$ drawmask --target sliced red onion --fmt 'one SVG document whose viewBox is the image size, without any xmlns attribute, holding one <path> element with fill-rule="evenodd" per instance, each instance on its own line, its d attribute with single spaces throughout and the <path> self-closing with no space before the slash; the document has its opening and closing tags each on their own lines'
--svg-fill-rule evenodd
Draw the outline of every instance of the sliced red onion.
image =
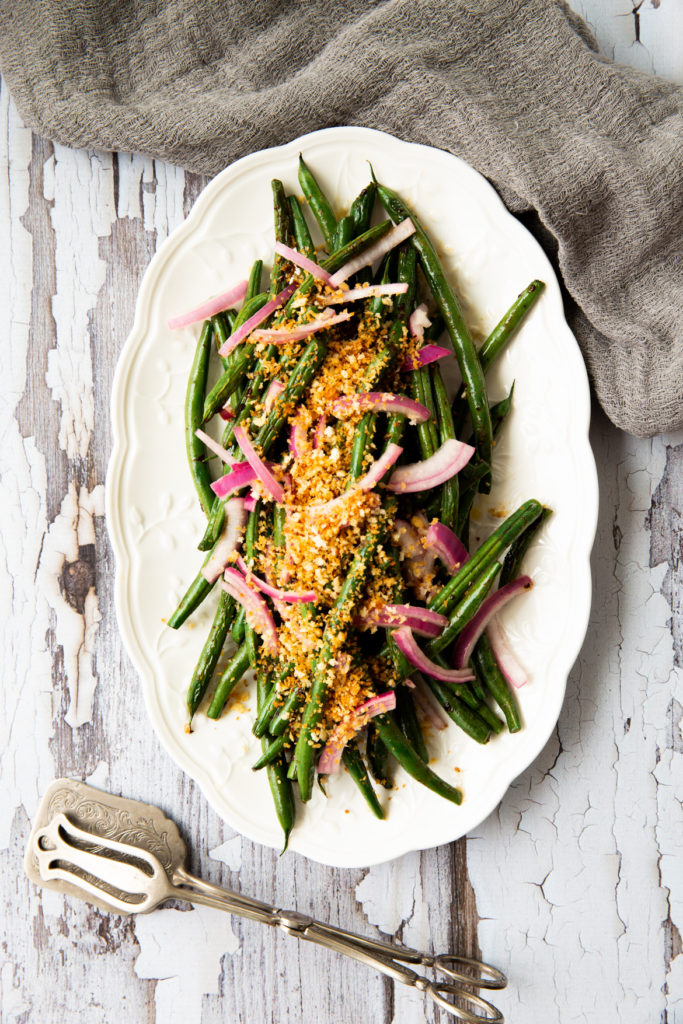
<svg viewBox="0 0 683 1024">
<path fill-rule="evenodd" d="M 317 767 L 318 774 L 329 774 L 336 773 L 339 769 L 344 748 L 353 735 L 361 730 L 375 716 L 396 709 L 396 697 L 394 691 L 387 692 L 374 696 L 356 708 L 334 728 L 320 756 Z"/>
<path fill-rule="evenodd" d="M 453 531 L 442 523 L 438 522 L 430 525 L 425 538 L 427 546 L 435 552 L 442 562 L 447 570 L 451 574 L 455 573 L 470 557 L 466 547 Z"/>
<path fill-rule="evenodd" d="M 415 308 L 415 309 L 409 318 L 408 327 L 411 335 L 419 339 L 423 337 L 425 329 L 432 323 L 427 314 L 427 307 L 423 302 Z"/>
<path fill-rule="evenodd" d="M 212 483 L 211 488 L 219 498 L 224 498 L 234 491 L 238 490 L 251 483 L 256 479 L 256 475 L 249 463 L 245 462 L 233 463 L 229 472 Z"/>
<path fill-rule="evenodd" d="M 288 439 L 288 448 L 294 459 L 299 458 L 303 452 L 306 441 L 306 435 L 304 430 L 297 422 L 293 422 L 290 427 Z"/>
<path fill-rule="evenodd" d="M 388 490 L 401 493 L 412 493 L 422 491 L 439 485 L 457 474 L 470 460 L 475 451 L 474 447 L 450 438 L 429 458 L 421 462 L 401 467 L 394 472 L 387 485 Z"/>
<path fill-rule="evenodd" d="M 226 340 L 219 350 L 219 355 L 224 358 L 261 323 L 288 300 L 296 289 L 296 284 L 292 283 L 285 288 L 272 299 L 265 303 L 263 307 L 255 313 L 231 335 Z"/>
<path fill-rule="evenodd" d="M 426 608 L 405 604 L 387 604 L 363 617 L 362 621 L 375 626 L 394 629 L 403 626 L 408 626 L 413 632 L 426 637 L 433 638 L 440 636 L 449 619 L 445 616 Z"/>
<path fill-rule="evenodd" d="M 191 311 L 169 318 L 167 327 L 174 329 L 184 327 L 196 322 L 205 320 L 243 300 L 249 283 L 245 280 L 226 292 L 211 299 Z"/>
<path fill-rule="evenodd" d="M 477 612 L 460 634 L 453 650 L 452 663 L 458 668 L 462 668 L 468 663 L 475 645 L 492 617 L 521 592 L 532 588 L 533 582 L 529 576 L 521 576 L 501 588 L 486 598 Z"/>
<path fill-rule="evenodd" d="M 447 728 L 447 724 L 444 720 L 433 696 L 421 680 L 417 680 L 419 684 L 413 684 L 414 687 L 412 696 L 416 704 L 422 712 L 425 718 L 432 727 L 439 731 L 441 731 Z M 404 680 L 405 684 L 409 680 Z"/>
<path fill-rule="evenodd" d="M 319 418 L 314 433 L 312 443 L 312 448 L 317 450 L 322 442 L 322 436 L 327 424 L 327 416 L 323 414 Z"/>
<path fill-rule="evenodd" d="M 228 421 L 234 419 L 234 413 L 230 406 L 228 404 L 222 408 L 218 410 L 218 414 L 224 421 Z"/>
<path fill-rule="evenodd" d="M 267 493 L 279 504 L 284 503 L 284 490 L 275 477 L 268 466 L 257 453 L 242 425 L 234 428 L 234 437 L 242 451 L 247 461 L 262 484 Z"/>
<path fill-rule="evenodd" d="M 256 576 L 249 568 L 241 555 L 237 560 L 236 564 L 245 576 L 248 584 L 252 585 L 275 601 L 287 603 L 314 603 L 317 599 L 316 591 L 288 591 L 277 588 Z"/>
<path fill-rule="evenodd" d="M 394 465 L 403 452 L 403 447 L 392 443 L 387 446 L 385 452 L 372 465 L 365 475 L 358 480 L 356 485 L 359 490 L 370 490 L 380 483 L 388 469 Z"/>
<path fill-rule="evenodd" d="M 245 499 L 239 498 L 232 498 L 225 502 L 225 508 L 226 522 L 220 538 L 214 548 L 208 561 L 200 571 L 211 584 L 220 576 L 231 557 L 240 545 L 244 528 L 246 524 L 247 512 Z"/>
<path fill-rule="evenodd" d="M 326 270 L 297 250 L 289 247 L 280 242 L 276 242 L 274 247 L 276 253 L 308 272 L 315 278 L 329 285 L 331 276 Z"/>
<path fill-rule="evenodd" d="M 343 418 L 356 413 L 363 413 L 369 411 L 397 413 L 404 415 L 413 422 L 426 422 L 430 417 L 430 412 L 428 408 L 420 403 L 406 396 L 385 392 L 366 392 L 336 399 L 332 403 L 330 409 L 333 415 L 339 418 Z"/>
<path fill-rule="evenodd" d="M 446 669 L 429 659 L 419 647 L 416 642 L 411 629 L 406 625 L 392 632 L 393 639 L 398 647 L 408 660 L 412 664 L 421 671 L 440 681 L 451 683 L 460 683 L 473 680 L 475 675 L 468 669 Z"/>
<path fill-rule="evenodd" d="M 402 365 L 401 369 L 405 372 L 413 371 L 419 368 L 430 364 L 452 354 L 450 350 L 442 346 L 434 345 L 425 345 L 415 355 L 407 357 Z"/>
<path fill-rule="evenodd" d="M 495 616 L 489 623 L 486 630 L 491 647 L 502 674 L 509 683 L 517 688 L 524 686 L 528 681 L 527 674 L 508 645 L 504 632 Z"/>
<path fill-rule="evenodd" d="M 250 587 L 245 579 L 236 569 L 227 568 L 224 573 L 223 579 L 219 580 L 219 585 L 244 607 L 250 625 L 261 637 L 266 648 L 270 654 L 276 655 L 278 648 L 278 638 L 277 629 L 271 613 L 262 597 Z"/>
<path fill-rule="evenodd" d="M 269 413 L 272 408 L 274 403 L 279 396 L 285 389 L 285 384 L 276 379 L 272 381 L 267 390 L 264 399 L 264 412 Z"/>
<path fill-rule="evenodd" d="M 251 512 L 255 509 L 258 499 L 255 493 L 252 491 L 248 496 L 244 498 L 244 507 L 247 512 Z"/>
<path fill-rule="evenodd" d="M 406 219 L 388 231 L 381 239 L 348 262 L 331 276 L 330 285 L 336 288 L 359 270 L 379 260 L 388 252 L 416 232 L 410 217 Z"/>
<path fill-rule="evenodd" d="M 330 316 L 322 316 L 299 327 L 292 330 L 276 329 L 266 329 L 253 332 L 253 341 L 267 341 L 274 344 L 283 344 L 296 342 L 304 339 L 320 330 L 328 328 L 336 324 L 344 322 L 350 319 L 352 315 L 348 310 L 339 314 Z"/>
<path fill-rule="evenodd" d="M 387 283 L 385 284 L 373 285 L 356 288 L 348 290 L 340 296 L 326 299 L 325 306 L 341 304 L 366 298 L 371 297 L 406 293 L 408 289 L 408 283 Z"/>
<path fill-rule="evenodd" d="M 194 434 L 215 454 L 225 463 L 229 465 L 234 464 L 235 460 L 231 454 L 221 445 L 201 429 L 197 429 Z"/>
</svg>

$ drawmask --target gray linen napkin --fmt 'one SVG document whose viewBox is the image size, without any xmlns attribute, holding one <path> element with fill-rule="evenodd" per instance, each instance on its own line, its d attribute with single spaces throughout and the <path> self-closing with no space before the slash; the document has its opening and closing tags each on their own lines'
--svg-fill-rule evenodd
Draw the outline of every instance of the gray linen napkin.
<svg viewBox="0 0 683 1024">
<path fill-rule="evenodd" d="M 25 121 L 39 132 L 65 144 L 142 151 L 199 171 L 214 173 L 239 156 L 332 124 L 366 125 L 459 154 L 490 179 L 512 211 L 521 215 L 555 258 L 568 292 L 568 316 L 584 353 L 598 398 L 615 425 L 644 436 L 683 425 L 683 89 L 602 59 L 585 25 L 562 4 L 545 0 L 304 0 L 0 0 L 0 66 Z"/>
</svg>

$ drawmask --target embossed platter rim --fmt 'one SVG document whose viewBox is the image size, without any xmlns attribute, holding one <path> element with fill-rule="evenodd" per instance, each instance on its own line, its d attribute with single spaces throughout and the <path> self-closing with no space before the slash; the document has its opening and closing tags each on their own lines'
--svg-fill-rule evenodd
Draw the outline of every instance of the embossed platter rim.
<svg viewBox="0 0 683 1024">
<path fill-rule="evenodd" d="M 107 520 L 116 558 L 115 600 L 122 636 L 142 680 L 146 707 L 161 741 L 181 767 L 196 780 L 219 815 L 249 838 L 277 848 L 281 841 L 265 778 L 250 771 L 258 746 L 251 734 L 250 692 L 217 724 L 198 715 L 196 733 L 184 734 L 184 690 L 213 611 L 213 602 L 198 614 L 195 628 L 171 632 L 162 623 L 197 567 L 196 539 L 202 526 L 186 467 L 182 437 L 182 397 L 196 333 L 190 328 L 172 335 L 165 326 L 167 317 L 235 281 L 258 255 L 268 260 L 273 245 L 268 182 L 276 175 L 297 192 L 296 159 L 304 150 L 336 205 L 347 204 L 367 181 L 367 158 L 379 175 L 413 203 L 442 248 L 445 263 L 464 297 L 468 316 L 479 336 L 486 333 L 518 292 L 535 276 L 544 279 L 548 288 L 524 328 L 490 374 L 492 398 L 498 399 L 516 378 L 516 408 L 496 450 L 495 468 L 500 482 L 478 509 L 481 537 L 494 528 L 501 514 L 533 495 L 557 509 L 527 562 L 537 585 L 527 598 L 506 610 L 504 623 L 532 679 L 519 695 L 526 728 L 514 737 L 504 735 L 481 749 L 453 726 L 430 738 L 430 751 L 447 778 L 454 769 L 466 795 L 462 807 L 452 807 L 398 772 L 385 823 L 371 817 L 347 776 L 332 779 L 327 802 L 319 792 L 299 817 L 289 848 L 327 864 L 360 867 L 452 840 L 475 827 L 495 808 L 509 785 L 541 751 L 558 718 L 568 674 L 583 641 L 590 605 L 589 557 L 597 519 L 597 480 L 587 436 L 590 406 L 586 372 L 575 341 L 564 320 L 560 291 L 549 263 L 535 240 L 506 210 L 490 185 L 469 166 L 447 153 L 360 128 L 332 128 L 311 134 L 282 147 L 249 155 L 226 169 L 205 188 L 188 218 L 161 246 L 142 280 L 134 325 L 117 365 L 112 397 L 114 444 L 107 480 Z M 142 437 L 157 437 L 160 443 L 141 443 Z"/>
</svg>

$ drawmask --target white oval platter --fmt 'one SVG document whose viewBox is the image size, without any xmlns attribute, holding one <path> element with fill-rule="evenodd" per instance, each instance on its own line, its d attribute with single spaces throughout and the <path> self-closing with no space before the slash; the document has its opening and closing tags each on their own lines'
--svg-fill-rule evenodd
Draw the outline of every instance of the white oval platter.
<svg viewBox="0 0 683 1024">
<path fill-rule="evenodd" d="M 215 594 L 179 632 L 163 624 L 201 563 L 195 545 L 204 528 L 184 455 L 182 402 L 199 326 L 171 332 L 166 320 L 245 277 L 254 258 L 270 263 L 273 241 L 270 182 L 275 176 L 298 195 L 297 157 L 302 152 L 340 213 L 368 181 L 370 160 L 379 179 L 396 189 L 418 213 L 440 248 L 445 267 L 462 297 L 475 336 L 483 339 L 515 297 L 535 277 L 548 285 L 535 310 L 489 375 L 491 399 L 498 400 L 516 380 L 514 408 L 494 453 L 494 493 L 479 501 L 472 533 L 481 540 L 524 499 L 535 497 L 556 510 L 525 561 L 536 587 L 505 610 L 502 623 L 531 681 L 517 693 L 525 724 L 522 733 L 501 735 L 482 748 L 455 727 L 428 735 L 433 768 L 464 791 L 462 806 L 450 805 L 397 770 L 393 791 L 379 791 L 388 813 L 385 822 L 373 818 L 346 772 L 329 779 L 327 800 L 316 787 L 312 801 L 299 810 L 289 849 L 329 865 L 361 867 L 454 840 L 480 823 L 496 806 L 510 784 L 542 750 L 559 716 L 568 674 L 579 651 L 587 625 L 591 593 L 589 559 L 597 518 L 597 473 L 587 437 L 590 409 L 588 381 L 579 349 L 565 321 L 560 290 L 550 264 L 536 241 L 507 210 L 485 179 L 455 156 L 367 129 L 340 126 L 313 133 L 281 147 L 251 154 L 225 169 L 204 190 L 186 221 L 169 237 L 152 260 L 141 285 L 133 328 L 120 356 L 112 393 L 114 444 L 107 480 L 107 521 L 117 561 L 115 593 L 120 632 L 141 678 L 147 711 L 162 742 L 176 762 L 197 781 L 213 807 L 235 829 L 254 840 L 278 849 L 282 840 L 264 773 L 251 772 L 260 744 L 251 734 L 255 700 L 246 684 L 216 723 L 197 713 L 192 734 L 186 733 L 185 691 L 215 609 Z"/>
</svg>

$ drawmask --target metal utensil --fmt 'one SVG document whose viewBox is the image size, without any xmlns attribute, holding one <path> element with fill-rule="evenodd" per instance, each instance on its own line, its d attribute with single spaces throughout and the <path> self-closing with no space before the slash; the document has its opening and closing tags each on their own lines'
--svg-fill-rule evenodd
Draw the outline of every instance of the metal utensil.
<svg viewBox="0 0 683 1024">
<path fill-rule="evenodd" d="M 30 836 L 24 862 L 28 876 L 38 885 L 82 898 L 106 911 L 121 913 L 147 913 L 169 899 L 179 899 L 220 909 L 279 928 L 296 937 L 349 956 L 406 985 L 419 989 L 453 1016 L 469 1024 L 485 1021 L 503 1022 L 503 1015 L 490 1003 L 471 990 L 504 988 L 507 979 L 499 970 L 479 961 L 449 953 L 435 955 L 364 937 L 324 923 L 296 911 L 286 911 L 205 882 L 189 874 L 185 868 L 186 848 L 175 824 L 153 805 L 112 796 L 75 780 L 58 779 L 46 791 Z M 406 965 L 419 966 L 441 972 L 448 980 L 430 980 Z"/>
</svg>

